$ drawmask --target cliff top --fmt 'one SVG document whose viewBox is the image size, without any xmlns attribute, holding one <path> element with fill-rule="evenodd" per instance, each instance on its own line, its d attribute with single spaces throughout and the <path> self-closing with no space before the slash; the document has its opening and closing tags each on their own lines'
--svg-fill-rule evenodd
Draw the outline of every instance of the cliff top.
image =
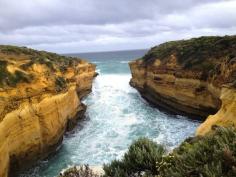
<svg viewBox="0 0 236 177">
<path fill-rule="evenodd" d="M 20 47 L 5 45 L 0 45 L 0 117 L 2 117 L 8 112 L 16 108 L 19 104 L 21 102 L 25 100 L 34 98 L 40 100 L 45 94 L 52 95 L 68 90 L 69 86 L 77 85 L 77 82 L 79 75 L 85 72 L 89 72 L 90 68 L 95 69 L 95 65 L 91 64 L 84 60 L 78 58 L 62 56 L 57 54 L 43 51 L 39 51 L 31 49 L 24 47 Z"/>
<path fill-rule="evenodd" d="M 154 47 L 150 50 L 149 50 L 145 56 L 141 58 L 141 62 L 147 66 L 156 66 L 161 70 L 165 70 L 165 72 L 175 72 L 176 77 L 185 77 L 196 78 L 198 79 L 212 81 L 216 84 L 233 84 L 236 88 L 236 35 L 234 36 L 226 36 L 222 37 L 214 36 L 194 38 L 187 40 L 172 41 L 164 43 Z"/>
<path fill-rule="evenodd" d="M 185 68 L 193 68 L 198 69 L 197 65 L 198 66 L 202 64 L 208 60 L 216 60 L 222 57 L 226 57 L 230 59 L 236 58 L 236 36 L 225 36 L 223 37 L 213 36 L 194 38 L 187 40 L 172 41 L 161 44 L 152 48 L 143 58 L 145 62 L 150 63 L 157 59 L 164 60 L 170 56 L 174 54 L 178 58 L 178 62 Z"/>
<path fill-rule="evenodd" d="M 76 69 L 79 64 L 87 63 L 86 62 L 78 58 L 69 57 L 63 56 L 53 53 L 43 51 L 39 51 L 31 49 L 24 47 L 20 47 L 5 45 L 0 45 L 0 88 L 5 89 L 11 87 L 16 87 L 17 84 L 22 83 L 30 83 L 37 79 L 37 75 L 45 73 L 54 77 L 64 75 L 67 72 L 68 68 L 72 68 Z"/>
</svg>

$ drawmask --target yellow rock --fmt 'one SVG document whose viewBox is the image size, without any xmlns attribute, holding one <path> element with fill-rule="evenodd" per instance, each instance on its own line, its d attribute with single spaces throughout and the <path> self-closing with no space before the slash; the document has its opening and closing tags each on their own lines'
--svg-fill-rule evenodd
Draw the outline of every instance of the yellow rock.
<svg viewBox="0 0 236 177">
<path fill-rule="evenodd" d="M 46 157 L 56 149 L 62 140 L 64 132 L 72 127 L 78 118 L 82 117 L 87 107 L 79 101 L 85 95 L 92 89 L 92 82 L 95 75 L 95 65 L 89 63 L 83 60 L 72 58 L 68 58 L 49 53 L 41 52 L 23 48 L 18 50 L 26 50 L 25 54 L 30 50 L 30 55 L 9 55 L 0 53 L 1 58 L 1 62 L 7 61 L 7 65 L 4 72 L 14 75 L 16 70 L 30 76 L 33 75 L 32 79 L 26 82 L 21 80 L 14 86 L 7 85 L 7 77 L 0 81 L 0 142 L 0 177 L 7 177 L 9 173 L 14 175 L 15 170 L 26 167 L 38 160 Z M 46 62 L 50 61 L 54 68 L 50 68 L 49 65 L 32 60 L 31 53 L 44 59 Z M 22 64 L 26 65 L 22 71 Z M 66 66 L 65 71 L 60 68 Z M 69 65 L 66 60 L 71 60 Z M 32 65 L 28 62 L 34 62 Z"/>
<path fill-rule="evenodd" d="M 210 131 L 213 124 L 214 125 L 225 126 L 234 125 L 235 127 L 236 123 L 236 93 L 235 89 L 226 88 L 222 88 L 221 93 L 220 100 L 221 98 L 222 103 L 221 107 L 218 112 L 214 115 L 210 115 L 206 120 L 206 121 L 199 126 L 196 133 L 198 135 L 203 135 Z"/>
<path fill-rule="evenodd" d="M 198 79 L 190 78 L 182 78 L 176 77 L 173 73 L 163 70 L 163 72 L 159 66 L 155 66 L 155 64 L 150 67 L 145 66 L 141 63 L 134 61 L 130 63 L 131 74 L 132 72 L 132 78 L 130 84 L 136 88 L 141 92 L 142 96 L 151 102 L 155 104 L 166 108 L 172 111 L 176 111 L 191 114 L 195 116 L 201 116 L 205 117 L 211 113 L 215 113 L 219 108 L 221 104 L 219 97 L 220 90 L 204 81 Z"/>
<path fill-rule="evenodd" d="M 206 81 L 198 79 L 198 73 L 190 70 L 185 70 L 182 68 L 174 61 L 172 56 L 169 60 L 165 59 L 166 64 L 162 64 L 158 58 L 152 64 L 146 65 L 140 60 L 133 61 L 129 63 L 132 75 L 132 78 L 130 82 L 131 85 L 139 90 L 142 96 L 152 103 L 178 113 L 180 112 L 190 114 L 199 117 L 207 117 L 204 123 L 199 126 L 196 132 L 196 135 L 203 135 L 210 131 L 213 125 L 225 126 L 232 125 L 236 125 L 236 89 L 232 86 L 232 82 L 226 85 L 223 85 L 219 82 L 230 79 L 236 68 L 236 64 L 230 64 L 224 59 L 220 65 L 221 71 L 219 76 L 212 76 L 218 82 L 214 85 L 210 80 Z M 168 64 L 170 60 L 172 64 Z M 176 73 L 180 73 L 177 77 Z"/>
</svg>

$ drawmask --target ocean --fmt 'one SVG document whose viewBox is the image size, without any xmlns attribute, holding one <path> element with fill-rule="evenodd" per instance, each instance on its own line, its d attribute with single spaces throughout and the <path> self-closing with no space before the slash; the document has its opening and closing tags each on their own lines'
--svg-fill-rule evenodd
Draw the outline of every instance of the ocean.
<svg viewBox="0 0 236 177">
<path fill-rule="evenodd" d="M 140 95 L 134 88 L 130 87 L 129 82 L 131 77 L 128 62 L 141 57 L 148 51 L 145 50 L 136 50 L 132 51 L 101 52 L 97 53 L 70 54 L 70 56 L 77 56 L 88 60 L 97 65 L 98 77 L 94 80 L 93 91 L 83 101 L 87 106 L 86 119 L 79 122 L 77 127 L 71 132 L 66 133 L 63 143 L 55 154 L 46 160 L 38 162 L 33 168 L 19 175 L 21 177 L 53 177 L 58 175 L 61 170 L 71 165 L 87 164 L 94 165 L 100 165 L 111 162 L 112 160 L 121 158 L 131 143 L 140 137 L 147 137 L 158 143 L 163 144 L 170 150 L 177 146 L 187 137 L 193 135 L 200 122 L 192 120 L 187 117 L 178 115 L 173 115 L 153 107 L 143 99 Z"/>
</svg>

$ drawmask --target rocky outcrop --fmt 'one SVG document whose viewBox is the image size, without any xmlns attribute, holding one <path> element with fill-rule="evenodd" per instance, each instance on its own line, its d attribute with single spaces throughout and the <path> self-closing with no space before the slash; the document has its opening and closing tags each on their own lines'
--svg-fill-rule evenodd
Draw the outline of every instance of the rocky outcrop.
<svg viewBox="0 0 236 177">
<path fill-rule="evenodd" d="M 91 89 L 92 85 L 92 81 L 95 75 L 95 65 L 89 63 L 81 59 L 61 56 L 51 53 L 35 51 L 31 49 L 8 46 L 0 46 L 0 60 L 1 64 L 0 87 L 0 165 L 0 177 L 6 177 L 9 173 L 12 177 L 17 170 L 32 165 L 32 163 L 40 159 L 47 157 L 50 153 L 54 152 L 63 139 L 63 135 L 66 130 L 72 129 L 78 119 L 82 118 L 86 109 L 85 105 L 81 103 L 80 99 L 86 95 Z"/>
<path fill-rule="evenodd" d="M 132 78 L 130 82 L 131 85 L 139 90 L 142 96 L 152 103 L 178 113 L 192 115 L 197 118 L 203 118 L 208 117 L 206 121 L 197 129 L 197 134 L 204 134 L 210 130 L 212 125 L 225 125 L 234 124 L 236 115 L 235 103 L 236 83 L 236 36 L 226 36 L 224 37 L 204 37 L 188 40 L 168 42 L 153 48 L 142 58 L 129 63 L 132 75 Z"/>
<path fill-rule="evenodd" d="M 187 78 L 179 78 L 172 74 L 167 72 L 159 73 L 158 67 L 148 67 L 145 69 L 141 66 L 136 64 L 138 62 L 131 62 L 130 66 L 132 73 L 132 78 L 130 82 L 131 85 L 139 90 L 143 97 L 152 103 L 165 108 L 173 112 L 180 113 L 186 113 L 196 117 L 205 117 L 210 114 L 215 112 L 220 108 L 221 103 L 218 97 L 220 90 L 219 90 L 213 86 L 209 85 L 205 82 L 197 79 Z"/>
<path fill-rule="evenodd" d="M 209 115 L 205 122 L 200 125 L 197 130 L 197 134 L 199 135 L 203 135 L 205 134 L 211 129 L 212 125 L 229 126 L 229 125 L 234 126 L 236 126 L 236 90 L 231 88 L 224 87 L 221 89 L 220 100 L 222 101 L 222 105 L 218 112 L 214 115 Z"/>
</svg>

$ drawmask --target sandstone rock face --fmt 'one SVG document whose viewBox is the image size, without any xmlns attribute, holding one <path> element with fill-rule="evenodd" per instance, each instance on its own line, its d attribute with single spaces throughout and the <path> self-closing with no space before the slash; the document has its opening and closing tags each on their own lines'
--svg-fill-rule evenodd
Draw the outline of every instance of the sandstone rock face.
<svg viewBox="0 0 236 177">
<path fill-rule="evenodd" d="M 66 130 L 70 130 L 76 122 L 76 120 L 82 118 L 86 109 L 85 105 L 81 103 L 80 98 L 84 97 L 92 88 L 92 81 L 95 75 L 95 65 L 89 63 L 83 60 L 67 57 L 63 57 L 53 54 L 45 52 L 41 53 L 30 49 L 15 48 L 21 52 L 16 55 L 14 52 L 7 53 L 0 50 L 0 61 L 5 63 L 5 76 L 0 78 L 1 83 L 0 96 L 0 177 L 7 177 L 9 174 L 13 177 L 15 171 L 28 166 L 32 165 L 33 162 L 46 157 L 56 149 L 62 140 Z M 17 73 L 17 71 L 23 72 L 25 77 L 32 76 L 31 80 L 20 80 L 13 84 L 9 83 L 9 79 L 15 82 L 14 78 Z M 32 55 L 42 59 L 47 59 L 48 64 L 37 62 L 37 59 L 32 59 Z M 70 62 L 67 66 L 65 62 Z M 10 45 L 8 48 L 12 49 Z M 22 55 L 22 49 L 24 52 Z"/>
<path fill-rule="evenodd" d="M 217 112 L 222 102 L 219 99 L 220 89 L 206 83 L 197 79 L 187 78 L 178 78 L 173 74 L 166 72 L 160 74 L 157 66 L 146 67 L 146 70 L 135 61 L 130 63 L 130 66 L 132 74 L 132 78 L 130 82 L 131 85 L 139 90 L 143 97 L 152 103 L 170 110 L 177 113 L 185 113 L 200 117 L 205 117 L 210 114 Z"/>
<path fill-rule="evenodd" d="M 197 130 L 197 135 L 203 135 L 209 131 L 211 129 L 212 125 L 229 126 L 229 125 L 234 126 L 236 125 L 236 91 L 235 89 L 227 88 L 222 88 L 220 98 L 222 102 L 222 105 L 218 112 L 214 115 L 209 115 L 205 122 L 200 125 Z"/>
<path fill-rule="evenodd" d="M 152 103 L 178 113 L 182 113 L 203 118 L 208 117 L 206 121 L 198 128 L 197 133 L 198 135 L 202 135 L 209 131 L 213 125 L 230 125 L 235 123 L 236 119 L 235 99 L 236 87 L 235 89 L 236 81 L 236 39 L 235 35 L 230 37 L 209 37 L 193 39 L 185 41 L 176 41 L 163 44 L 153 48 L 142 58 L 129 63 L 132 75 L 130 85 L 138 89 L 142 96 Z M 212 52 L 214 46 L 220 50 Z M 198 51 L 200 47 L 202 51 Z"/>
</svg>

